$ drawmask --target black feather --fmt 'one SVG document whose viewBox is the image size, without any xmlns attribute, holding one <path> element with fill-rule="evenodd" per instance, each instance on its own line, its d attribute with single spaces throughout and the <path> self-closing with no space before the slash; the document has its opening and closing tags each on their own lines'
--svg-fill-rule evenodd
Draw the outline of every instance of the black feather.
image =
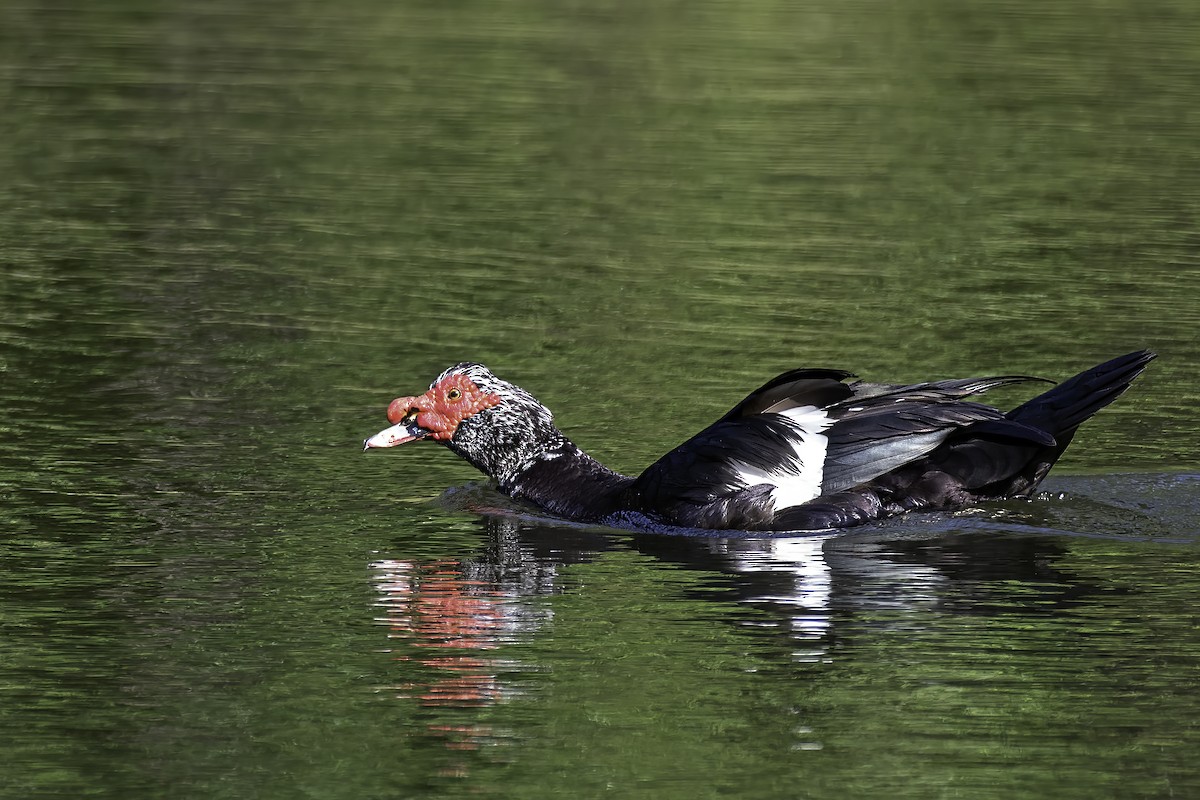
<svg viewBox="0 0 1200 800">
<path fill-rule="evenodd" d="M 802 369 L 785 372 L 755 390 L 712 425 L 660 458 L 635 479 L 613 472 L 580 450 L 557 429 L 548 410 L 522 389 L 497 378 L 480 364 L 463 363 L 442 374 L 461 373 L 501 401 L 463 419 L 445 445 L 497 480 L 500 490 L 568 518 L 583 521 L 615 520 L 631 513 L 646 515 L 662 523 L 715 529 L 794 530 L 847 526 L 908 511 L 955 508 L 984 499 L 1029 496 L 1069 444 L 1080 424 L 1121 395 L 1155 356 L 1140 350 L 1093 367 L 1005 413 L 964 398 L 998 387 L 1040 379 L 1018 376 L 970 378 L 905 385 L 846 382 L 853 374 L 842 370 Z M 788 496 L 792 507 L 775 509 L 775 486 L 767 483 L 745 486 L 747 469 L 769 475 L 795 475 L 799 481 Z M 821 496 L 803 499 L 803 490 L 816 484 L 819 473 Z M 801 463 L 801 459 L 820 453 L 824 442 L 824 464 Z M 792 409 L 806 409 L 802 414 L 785 416 Z"/>
<path fill-rule="evenodd" d="M 841 381 L 855 376 L 851 372 L 829 369 L 797 369 L 783 373 L 752 392 L 732 409 L 719 419 L 718 423 L 768 412 L 777 413 L 790 408 L 809 406 L 822 408 L 852 396 L 853 390 Z"/>
<path fill-rule="evenodd" d="M 1012 425 L 1014 433 L 1021 425 L 1006 421 L 1003 413 L 991 407 L 960 399 L 1002 386 L 1039 380 L 1028 376 L 996 376 L 922 383 L 908 386 L 871 386 L 828 411 L 839 420 L 825 432 L 829 442 L 822 483 L 823 493 L 836 493 L 868 481 L 922 457 L 934 450 L 958 429 L 978 424 Z M 1038 438 L 1038 432 L 1029 430 L 1024 435 Z"/>
</svg>

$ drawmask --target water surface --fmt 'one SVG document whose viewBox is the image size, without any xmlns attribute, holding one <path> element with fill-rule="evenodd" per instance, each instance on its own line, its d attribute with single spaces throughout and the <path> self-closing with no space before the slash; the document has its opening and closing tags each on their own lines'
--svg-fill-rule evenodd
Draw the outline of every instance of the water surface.
<svg viewBox="0 0 1200 800">
<path fill-rule="evenodd" d="M 690 3 L 312 3 L 16 2 L 0 7 L 0 796 L 11 797 L 833 797 L 1184 797 L 1197 794 L 1198 425 L 1195 420 L 1200 296 L 1200 15 L 1191 3 Z M 1162 354 L 1129 394 L 1084 427 L 1038 501 L 899 520 L 840 534 L 789 538 L 656 536 L 567 525 L 515 513 L 465 465 L 431 444 L 362 456 L 390 398 L 420 390 L 449 363 L 476 359 L 538 394 L 577 443 L 617 469 L 635 473 L 779 371 L 800 365 L 853 369 L 867 379 L 898 381 L 1013 372 L 1059 378 L 1141 346 Z"/>
</svg>

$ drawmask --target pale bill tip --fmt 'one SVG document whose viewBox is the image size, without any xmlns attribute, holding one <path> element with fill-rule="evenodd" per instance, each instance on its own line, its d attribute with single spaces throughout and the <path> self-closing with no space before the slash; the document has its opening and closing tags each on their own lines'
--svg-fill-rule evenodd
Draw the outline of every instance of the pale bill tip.
<svg viewBox="0 0 1200 800">
<path fill-rule="evenodd" d="M 364 440 L 364 450 L 392 447 L 427 436 L 428 432 L 414 424 L 410 426 L 401 423 L 388 428 Z"/>
</svg>

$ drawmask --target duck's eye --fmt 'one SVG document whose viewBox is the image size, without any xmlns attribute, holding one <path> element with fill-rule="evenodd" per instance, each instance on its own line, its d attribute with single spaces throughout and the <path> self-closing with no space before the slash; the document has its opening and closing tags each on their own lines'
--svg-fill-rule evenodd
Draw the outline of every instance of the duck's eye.
<svg viewBox="0 0 1200 800">
<path fill-rule="evenodd" d="M 461 391 L 457 388 L 451 388 L 446 394 L 447 400 L 452 401 L 456 401 L 460 399 L 462 395 Z"/>
</svg>

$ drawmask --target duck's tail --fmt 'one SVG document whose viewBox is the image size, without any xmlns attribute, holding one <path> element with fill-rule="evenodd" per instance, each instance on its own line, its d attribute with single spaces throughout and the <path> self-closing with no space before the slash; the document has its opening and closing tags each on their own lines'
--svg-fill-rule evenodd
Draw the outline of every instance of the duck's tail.
<svg viewBox="0 0 1200 800">
<path fill-rule="evenodd" d="M 1076 431 L 1081 424 L 1118 398 L 1157 355 L 1149 350 L 1140 350 L 1102 363 L 1075 376 L 1008 412 L 1006 418 L 1051 435 L 1055 444 L 1037 448 L 1021 470 L 1004 486 L 994 486 L 982 493 L 1000 496 L 1028 496 L 1040 483 L 1070 443 Z"/>
<path fill-rule="evenodd" d="M 1157 355 L 1149 350 L 1141 350 L 1104 362 L 1061 383 L 1009 412 L 1007 418 L 1046 432 L 1055 438 L 1060 452 L 1067 444 L 1077 428 L 1085 421 L 1118 398 Z"/>
</svg>

